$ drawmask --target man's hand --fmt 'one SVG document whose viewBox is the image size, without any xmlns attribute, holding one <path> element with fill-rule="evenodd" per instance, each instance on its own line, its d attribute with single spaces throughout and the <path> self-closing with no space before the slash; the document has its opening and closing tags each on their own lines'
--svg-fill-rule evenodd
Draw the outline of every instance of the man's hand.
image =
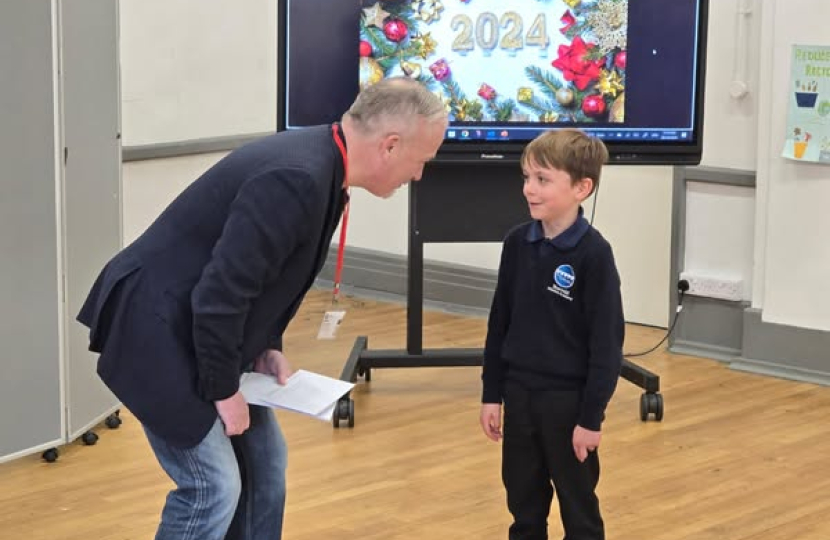
<svg viewBox="0 0 830 540">
<path fill-rule="evenodd" d="M 223 400 L 218 400 L 214 402 L 217 411 L 225 427 L 225 433 L 229 436 L 240 435 L 246 431 L 250 425 L 250 421 L 248 404 L 243 396 L 241 392 L 237 391 L 234 395 Z"/>
<path fill-rule="evenodd" d="M 577 425 L 574 430 L 572 442 L 574 451 L 577 458 L 580 462 L 584 462 L 589 452 L 594 451 L 598 448 L 601 438 L 601 431 L 592 431 Z"/>
<path fill-rule="evenodd" d="M 258 357 L 254 364 L 254 371 L 263 374 L 270 375 L 276 377 L 279 384 L 284 385 L 293 373 L 293 371 L 287 359 L 280 351 L 273 349 L 267 349 Z"/>
<path fill-rule="evenodd" d="M 497 443 L 502 437 L 501 428 L 501 405 L 496 403 L 484 403 L 481 408 L 480 417 L 480 424 L 486 436 Z"/>
</svg>

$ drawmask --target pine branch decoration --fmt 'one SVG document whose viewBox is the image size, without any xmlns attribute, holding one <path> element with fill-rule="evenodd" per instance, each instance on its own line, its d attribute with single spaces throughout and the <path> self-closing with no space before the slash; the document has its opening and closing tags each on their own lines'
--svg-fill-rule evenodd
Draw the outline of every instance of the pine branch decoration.
<svg viewBox="0 0 830 540">
<path fill-rule="evenodd" d="M 528 78 L 539 86 L 541 91 L 551 100 L 555 100 L 556 92 L 562 88 L 562 83 L 557 80 L 550 72 L 546 72 L 537 66 L 527 66 L 525 71 Z"/>
</svg>

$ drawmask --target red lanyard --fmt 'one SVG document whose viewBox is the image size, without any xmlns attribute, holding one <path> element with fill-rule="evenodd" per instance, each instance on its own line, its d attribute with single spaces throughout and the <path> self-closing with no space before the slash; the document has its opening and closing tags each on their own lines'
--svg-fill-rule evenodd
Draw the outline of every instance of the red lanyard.
<svg viewBox="0 0 830 540">
<path fill-rule="evenodd" d="M 343 211 L 335 272 L 333 294 L 333 302 L 339 301 L 340 286 L 342 275 L 346 237 L 350 204 L 348 198 L 349 194 L 348 177 L 348 162 L 346 149 L 336 124 L 332 126 L 333 139 L 339 150 L 343 161 L 344 173 L 343 189 L 346 191 L 347 200 Z"/>
</svg>

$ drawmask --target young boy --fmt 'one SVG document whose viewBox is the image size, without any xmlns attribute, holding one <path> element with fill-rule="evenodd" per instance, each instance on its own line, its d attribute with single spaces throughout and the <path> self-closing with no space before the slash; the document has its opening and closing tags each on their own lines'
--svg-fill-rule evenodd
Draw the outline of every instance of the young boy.
<svg viewBox="0 0 830 540">
<path fill-rule="evenodd" d="M 502 438 L 502 476 L 507 494 L 507 503 L 514 520 L 509 533 L 510 540 L 547 540 L 547 519 L 555 489 L 567 540 L 604 540 L 604 527 L 595 490 L 600 470 L 597 452 L 605 409 L 615 389 L 621 367 L 624 326 L 619 277 L 609 243 L 584 219 L 581 203 L 596 190 L 608 153 L 603 143 L 576 130 L 548 131 L 528 144 L 522 156 L 525 195 L 533 221 L 510 230 L 504 242 L 495 295 L 489 318 L 482 377 L 483 389 L 480 421 L 485 434 L 495 442 Z M 502 432 L 502 402 L 504 406 L 504 428 Z"/>
</svg>

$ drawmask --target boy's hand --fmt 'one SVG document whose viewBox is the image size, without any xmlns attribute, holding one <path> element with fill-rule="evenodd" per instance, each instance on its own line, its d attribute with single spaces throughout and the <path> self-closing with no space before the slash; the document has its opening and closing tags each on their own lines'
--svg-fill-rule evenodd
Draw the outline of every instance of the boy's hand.
<svg viewBox="0 0 830 540">
<path fill-rule="evenodd" d="M 481 426 L 486 436 L 497 443 L 502 437 L 501 428 L 501 405 L 496 403 L 484 403 L 481 408 L 480 419 Z"/>
<path fill-rule="evenodd" d="M 584 462 L 587 457 L 588 453 L 597 449 L 600 443 L 601 435 L 601 431 L 592 431 L 577 425 L 574 430 L 572 442 L 575 454 L 577 458 L 580 462 Z"/>
</svg>

